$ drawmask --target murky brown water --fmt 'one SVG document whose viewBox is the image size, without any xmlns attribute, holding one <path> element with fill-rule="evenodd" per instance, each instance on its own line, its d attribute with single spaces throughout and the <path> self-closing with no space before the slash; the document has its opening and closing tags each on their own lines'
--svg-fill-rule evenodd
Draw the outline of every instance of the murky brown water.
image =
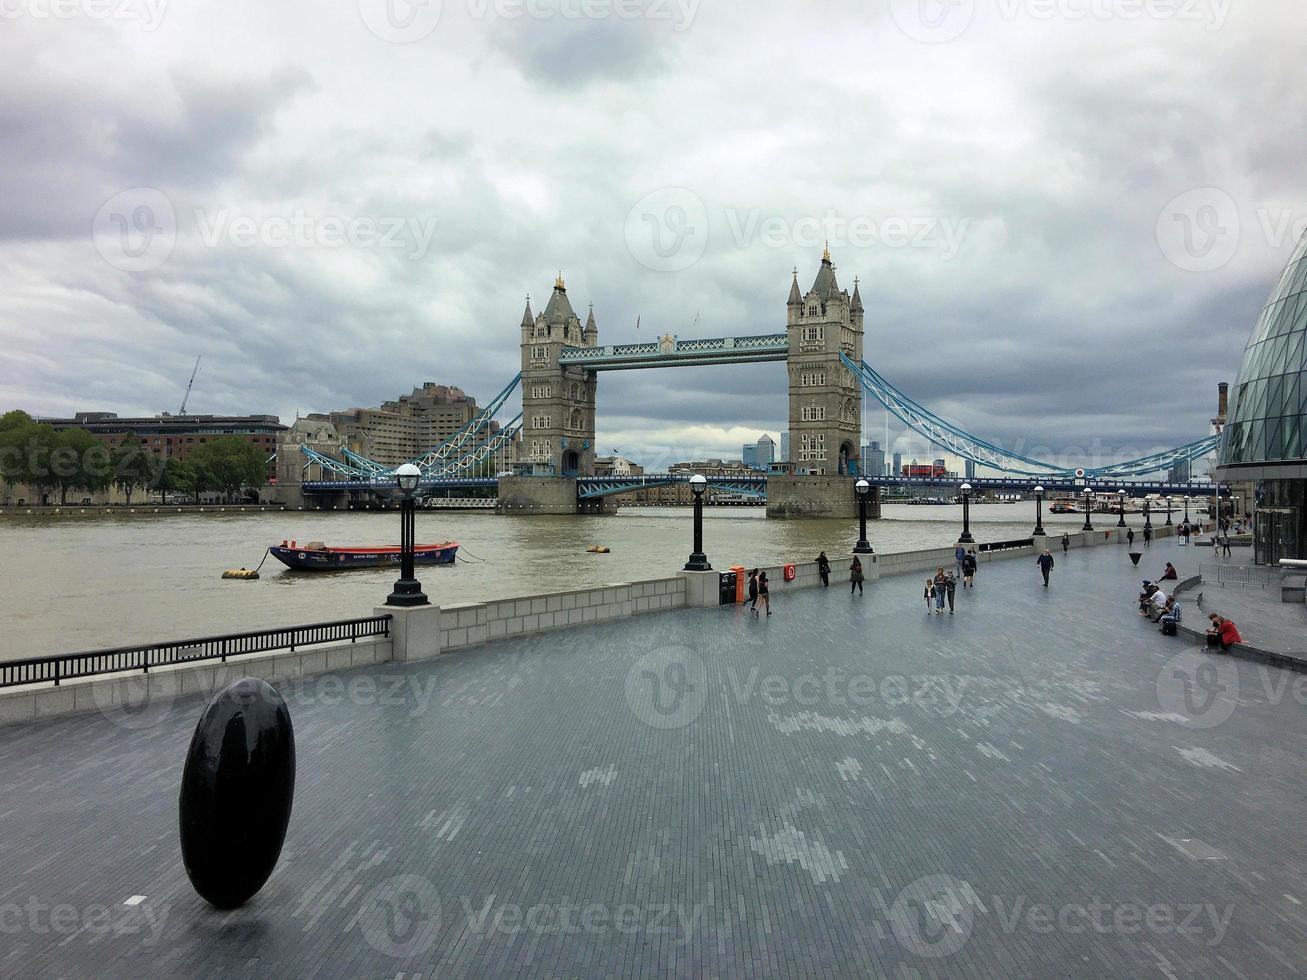
<svg viewBox="0 0 1307 980">
<path fill-rule="evenodd" d="M 290 572 L 269 557 L 258 582 L 223 581 L 223 568 L 257 565 L 267 546 L 286 538 L 342 545 L 398 542 L 398 514 L 286 512 L 236 515 L 6 519 L 0 523 L 0 660 L 369 615 L 390 591 L 396 572 L 378 569 L 327 574 Z M 450 567 L 419 569 L 431 601 L 447 604 L 670 575 L 683 565 L 691 546 L 689 508 L 632 508 L 612 517 L 500 517 L 484 512 L 425 512 L 418 514 L 420 541 L 459 540 L 467 560 Z M 833 554 L 848 551 L 856 539 L 856 522 L 767 520 L 761 508 L 710 508 L 706 511 L 705 550 L 716 567 L 812 559 L 822 548 Z M 869 525 L 869 539 L 878 552 L 897 552 L 952 544 L 961 526 L 961 507 L 887 505 L 884 519 Z M 973 506 L 973 530 L 978 541 L 1027 537 L 1032 527 L 1034 504 Z M 1046 526 L 1078 528 L 1083 517 L 1045 515 Z M 585 553 L 590 543 L 610 546 L 608 556 Z"/>
</svg>

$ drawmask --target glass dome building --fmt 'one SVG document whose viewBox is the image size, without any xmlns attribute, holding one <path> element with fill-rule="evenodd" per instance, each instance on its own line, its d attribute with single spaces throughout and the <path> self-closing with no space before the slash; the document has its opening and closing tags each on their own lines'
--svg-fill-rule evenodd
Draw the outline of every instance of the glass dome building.
<svg viewBox="0 0 1307 980">
<path fill-rule="evenodd" d="M 1307 419 L 1307 234 L 1303 235 L 1280 277 L 1250 336 L 1232 394 L 1226 424 L 1223 428 L 1217 477 L 1224 481 L 1252 481 L 1257 508 L 1255 530 L 1256 561 L 1271 564 L 1283 557 L 1307 557 Z"/>
</svg>

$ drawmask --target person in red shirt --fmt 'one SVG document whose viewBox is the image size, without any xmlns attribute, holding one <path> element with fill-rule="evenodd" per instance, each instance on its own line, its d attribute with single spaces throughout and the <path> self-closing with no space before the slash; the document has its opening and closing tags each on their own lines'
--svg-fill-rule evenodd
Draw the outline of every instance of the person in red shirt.
<svg viewBox="0 0 1307 980">
<path fill-rule="evenodd" d="M 1213 626 L 1207 630 L 1208 637 L 1213 638 L 1218 642 L 1223 650 L 1228 650 L 1231 645 L 1242 642 L 1242 638 L 1236 626 L 1232 621 L 1217 614 L 1213 613 L 1208 616 Z"/>
</svg>

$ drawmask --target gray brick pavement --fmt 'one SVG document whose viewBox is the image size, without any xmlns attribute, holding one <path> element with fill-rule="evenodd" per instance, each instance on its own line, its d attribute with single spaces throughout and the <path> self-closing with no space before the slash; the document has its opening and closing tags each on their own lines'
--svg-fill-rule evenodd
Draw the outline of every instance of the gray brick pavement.
<svg viewBox="0 0 1307 980">
<path fill-rule="evenodd" d="M 0 976 L 896 976 L 910 977 L 1293 976 L 1307 947 L 1307 849 L 1300 834 L 1307 697 L 1295 674 L 1209 655 L 1157 633 L 1130 610 L 1139 577 L 1119 547 L 1059 554 L 1050 590 L 1024 559 L 985 564 L 953 617 L 926 615 L 917 574 L 878 581 L 859 599 L 838 587 L 777 598 L 770 621 L 729 609 L 662 614 L 471 649 L 430 664 L 384 665 L 283 686 L 297 729 L 300 780 L 283 860 L 264 891 L 242 910 L 219 914 L 193 895 L 180 864 L 175 813 L 180 767 L 201 703 L 192 697 L 144 714 L 87 717 L 0 730 Z M 1172 557 L 1186 575 L 1188 556 L 1168 542 L 1151 548 L 1150 562 Z"/>
</svg>

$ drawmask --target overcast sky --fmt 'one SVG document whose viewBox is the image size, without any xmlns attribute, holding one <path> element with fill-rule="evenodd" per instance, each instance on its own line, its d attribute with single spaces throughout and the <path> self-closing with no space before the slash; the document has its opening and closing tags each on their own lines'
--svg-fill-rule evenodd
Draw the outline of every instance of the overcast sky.
<svg viewBox="0 0 1307 980">
<path fill-rule="evenodd" d="M 520 314 L 528 291 L 537 312 L 560 268 L 578 313 L 593 301 L 603 343 L 673 332 L 685 339 L 780 331 L 793 266 L 807 290 L 828 237 L 842 286 L 861 277 L 868 361 L 909 395 L 983 437 L 1064 460 L 1102 440 L 1099 456 L 1134 455 L 1206 435 L 1218 380 L 1234 380 L 1245 338 L 1307 218 L 1307 14 L 1299 0 L 866 0 L 812 4 L 710 0 L 375 0 L 163 3 L 158 0 L 0 0 L 0 405 L 47 415 L 94 409 L 147 414 L 177 410 L 196 355 L 204 355 L 189 411 L 282 415 L 378 404 L 428 379 L 461 386 L 485 402 L 518 370 Z M 599 448 L 650 460 L 739 453 L 740 443 L 786 424 L 782 365 L 611 373 L 600 377 Z M 874 406 L 867 437 L 883 435 L 883 413 Z"/>
</svg>

